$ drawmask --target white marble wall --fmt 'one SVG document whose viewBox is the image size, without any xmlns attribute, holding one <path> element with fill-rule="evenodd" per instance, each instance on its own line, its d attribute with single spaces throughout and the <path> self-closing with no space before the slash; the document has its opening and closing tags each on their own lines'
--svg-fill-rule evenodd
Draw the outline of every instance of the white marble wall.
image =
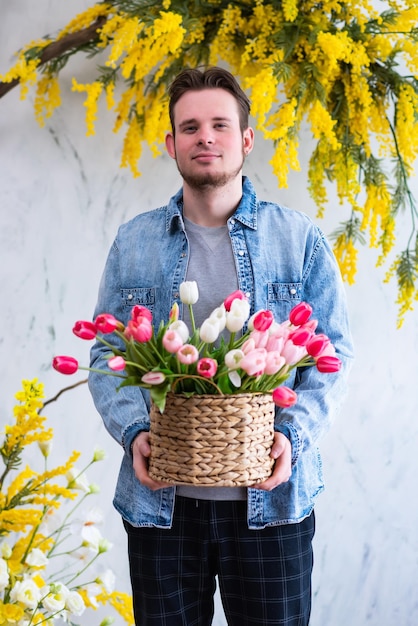
<svg viewBox="0 0 418 626">
<path fill-rule="evenodd" d="M 17 88 L 0 100 L 0 298 L 2 314 L 0 377 L 0 425 L 8 422 L 21 379 L 37 377 L 45 383 L 46 397 L 51 397 L 69 381 L 53 372 L 50 365 L 53 354 L 69 353 L 87 362 L 87 346 L 70 333 L 74 320 L 91 317 L 105 257 L 118 225 L 139 212 L 162 204 L 180 185 L 174 164 L 167 156 L 142 161 L 143 176 L 135 181 L 128 171 L 119 169 L 121 137 L 111 133 L 111 116 L 102 108 L 95 137 L 85 138 L 83 96 L 69 91 L 73 72 L 81 82 L 92 77 L 91 64 L 75 58 L 62 77 L 63 105 L 43 130 L 35 123 L 31 98 L 21 103 Z M 375 269 L 376 254 L 364 248 L 359 256 L 359 275 L 355 285 L 347 288 L 357 358 L 351 379 L 351 390 L 343 411 L 323 445 L 327 489 L 318 502 L 312 626 L 413 626 L 418 623 L 418 516 L 416 480 L 418 469 L 418 394 L 417 390 L 418 310 L 409 315 L 401 331 L 396 329 L 395 287 L 381 284 L 385 269 Z M 47 412 L 55 432 L 54 461 L 61 461 L 77 448 L 88 459 L 96 442 L 107 450 L 108 457 L 90 478 L 101 485 L 100 505 L 107 515 L 103 532 L 115 545 L 109 556 L 121 589 L 129 591 L 124 531 L 111 502 L 121 451 L 105 432 L 85 385 L 54 403 Z M 92 4 L 89 0 L 73 0 L 70 4 L 54 0 L 0 0 L 0 73 L 5 72 L 12 62 L 12 53 L 23 44 L 61 27 L 77 12 Z M 262 195 L 315 216 L 316 210 L 307 193 L 305 173 L 293 174 L 289 190 L 278 190 L 268 164 L 270 148 L 260 140 L 245 169 Z M 329 234 L 342 218 L 336 198 L 321 226 Z M 399 244 L 404 244 L 408 235 L 407 226 L 399 222 Z M 215 624 L 221 626 L 226 623 L 218 601 Z"/>
</svg>

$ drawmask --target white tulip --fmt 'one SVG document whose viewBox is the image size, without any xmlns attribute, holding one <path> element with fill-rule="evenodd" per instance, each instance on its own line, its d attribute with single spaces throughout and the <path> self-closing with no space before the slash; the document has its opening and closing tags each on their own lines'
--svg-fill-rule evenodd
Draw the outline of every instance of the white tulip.
<svg viewBox="0 0 418 626">
<path fill-rule="evenodd" d="M 194 281 L 186 281 L 180 284 L 180 298 L 183 304 L 192 305 L 198 301 L 199 295 L 197 283 Z"/>
<path fill-rule="evenodd" d="M 219 326 L 217 319 L 206 318 L 202 324 L 200 328 L 199 335 L 200 333 L 200 339 L 207 344 L 211 344 L 215 342 L 218 338 L 220 333 Z"/>
<path fill-rule="evenodd" d="M 243 300 L 235 299 L 232 303 L 230 310 L 226 314 L 226 327 L 230 332 L 234 333 L 240 331 L 243 327 L 248 317 L 250 309 L 250 306 L 247 300 Z"/>
<path fill-rule="evenodd" d="M 178 320 L 170 324 L 168 328 L 178 333 L 182 339 L 183 343 L 187 343 L 188 340 L 190 336 L 190 333 L 188 328 L 185 322 L 181 320 Z"/>
</svg>

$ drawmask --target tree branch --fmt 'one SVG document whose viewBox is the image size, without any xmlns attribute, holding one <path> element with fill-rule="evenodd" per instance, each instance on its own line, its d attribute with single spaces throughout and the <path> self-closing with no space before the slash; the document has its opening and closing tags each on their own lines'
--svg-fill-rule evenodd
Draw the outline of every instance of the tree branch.
<svg viewBox="0 0 418 626">
<path fill-rule="evenodd" d="M 54 59 L 59 57 L 71 49 L 76 49 L 91 42 L 96 38 L 98 30 L 103 26 L 107 19 L 105 16 L 100 16 L 96 21 L 87 28 L 81 30 L 74 33 L 70 33 L 61 39 L 53 42 L 43 49 L 38 67 Z M 9 82 L 0 82 L 0 98 L 20 83 L 19 79 L 15 79 Z"/>
<path fill-rule="evenodd" d="M 40 409 L 41 412 L 44 408 L 44 407 L 53 402 L 57 401 L 60 396 L 65 392 L 73 389 L 83 384 L 87 383 L 88 379 L 84 379 L 80 381 L 79 381 L 74 384 L 69 386 L 62 389 L 53 397 L 45 401 Z"/>
</svg>

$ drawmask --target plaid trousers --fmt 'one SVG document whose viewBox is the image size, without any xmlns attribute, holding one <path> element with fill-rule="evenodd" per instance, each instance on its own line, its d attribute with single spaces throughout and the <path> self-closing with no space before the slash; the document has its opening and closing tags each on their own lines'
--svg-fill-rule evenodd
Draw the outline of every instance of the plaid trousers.
<svg viewBox="0 0 418 626">
<path fill-rule="evenodd" d="M 136 528 L 124 522 L 128 537 L 128 550 L 136 626 L 211 626 L 214 612 L 215 575 L 218 576 L 221 598 L 228 626 L 308 626 L 311 607 L 311 578 L 313 563 L 312 542 L 315 524 L 314 513 L 300 523 L 269 527 L 259 530 L 248 530 L 245 501 L 214 501 L 198 500 L 177 496 L 172 529 Z"/>
</svg>

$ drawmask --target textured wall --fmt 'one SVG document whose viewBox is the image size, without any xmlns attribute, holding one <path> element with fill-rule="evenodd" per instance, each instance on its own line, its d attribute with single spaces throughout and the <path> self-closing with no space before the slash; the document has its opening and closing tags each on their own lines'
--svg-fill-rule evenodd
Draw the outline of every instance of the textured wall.
<svg viewBox="0 0 418 626">
<path fill-rule="evenodd" d="M 119 169 L 121 137 L 111 133 L 112 119 L 103 108 L 99 115 L 96 137 L 85 138 L 83 96 L 70 91 L 73 70 L 80 81 L 91 78 L 94 66 L 75 59 L 61 78 L 64 104 L 42 130 L 33 119 L 32 97 L 21 103 L 17 88 L 0 100 L 0 294 L 2 326 L 1 391 L 0 425 L 8 422 L 21 379 L 37 377 L 45 383 L 46 397 L 51 397 L 68 382 L 50 369 L 52 355 L 66 352 L 87 361 L 88 346 L 71 335 L 74 320 L 91 317 L 104 260 L 118 225 L 139 212 L 162 204 L 181 185 L 173 162 L 165 155 L 156 160 L 146 156 L 141 165 L 143 176 L 135 181 L 128 171 Z M 418 509 L 415 504 L 417 466 L 418 402 L 417 384 L 418 322 L 417 310 L 408 316 L 402 330 L 396 330 L 395 288 L 381 284 L 385 269 L 375 269 L 376 254 L 364 248 L 359 254 L 359 276 L 354 287 L 347 287 L 356 351 L 350 394 L 342 412 L 322 446 L 327 487 L 318 504 L 312 626 L 412 626 L 418 623 L 416 584 L 418 573 Z M 56 433 L 53 460 L 59 462 L 76 448 L 88 458 L 96 442 L 106 449 L 109 457 L 90 478 L 101 485 L 100 505 L 107 515 L 103 532 L 115 545 L 109 556 L 120 587 L 129 592 L 124 531 L 110 501 L 121 456 L 118 446 L 107 436 L 85 386 L 64 396 L 46 412 Z M 1 54 L 0 73 L 5 72 L 12 62 L 12 54 L 19 46 L 63 26 L 75 13 L 92 4 L 86 0 L 63 3 L 56 0 L 2 0 L 0 27 Z M 279 190 L 268 166 L 270 147 L 260 139 L 245 168 L 255 184 L 260 196 L 286 204 L 315 218 L 316 210 L 306 191 L 305 173 L 292 175 L 288 190 Z M 335 198 L 328 216 L 319 224 L 328 235 L 345 216 L 332 214 L 338 203 Z M 399 245 L 405 245 L 408 234 L 399 221 Z M 226 622 L 218 605 L 215 623 L 220 626 Z"/>
</svg>

